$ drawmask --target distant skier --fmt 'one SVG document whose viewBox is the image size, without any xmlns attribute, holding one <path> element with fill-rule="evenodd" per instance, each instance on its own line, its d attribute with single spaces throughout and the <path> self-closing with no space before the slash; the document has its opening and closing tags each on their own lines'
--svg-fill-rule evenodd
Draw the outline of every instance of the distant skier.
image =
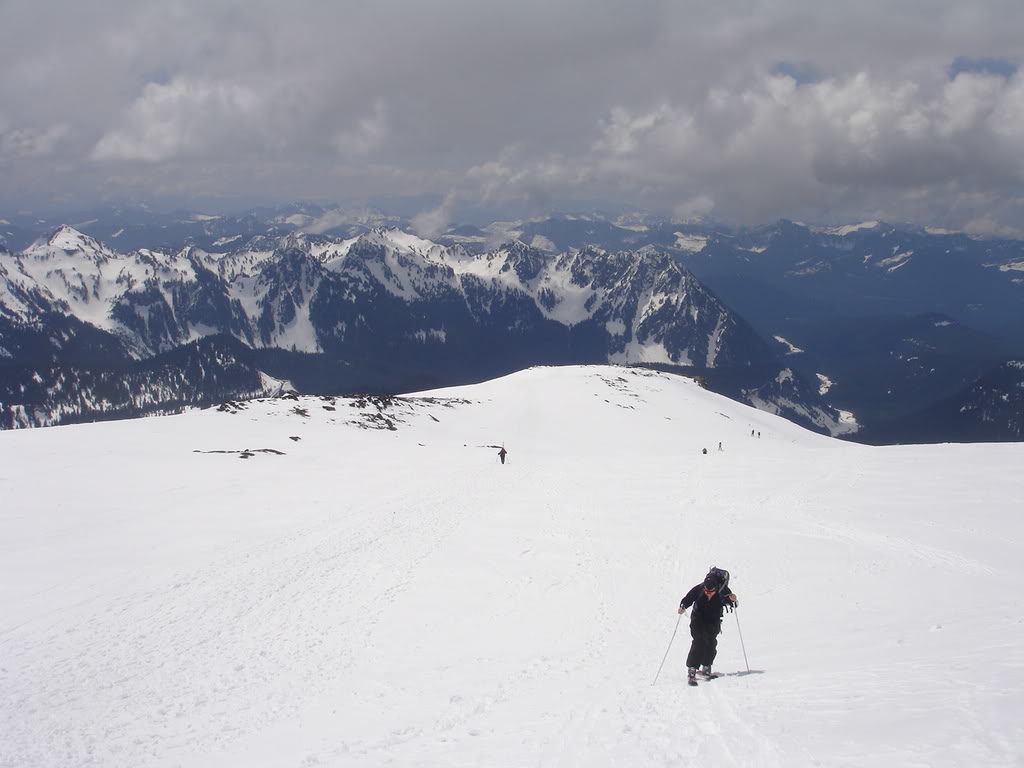
<svg viewBox="0 0 1024 768">
<path fill-rule="evenodd" d="M 707 449 L 705 448 L 702 449 L 702 454 L 705 455 L 708 453 Z"/>
<path fill-rule="evenodd" d="M 502 465 L 506 464 L 505 463 L 507 453 L 506 449 L 502 446 L 498 452 L 498 456 L 500 459 Z"/>
<path fill-rule="evenodd" d="M 685 614 L 687 609 L 693 606 L 690 618 L 690 628 L 692 643 L 687 657 L 688 681 L 689 685 L 696 685 L 696 675 L 699 668 L 705 679 L 713 679 L 712 666 L 717 653 L 717 638 L 721 630 L 723 609 L 733 610 L 738 603 L 736 595 L 728 588 L 728 571 L 712 567 L 702 583 L 695 586 L 683 597 L 679 604 L 678 613 Z"/>
<path fill-rule="evenodd" d="M 721 441 L 718 444 L 718 450 L 719 452 L 723 451 L 723 445 Z"/>
</svg>

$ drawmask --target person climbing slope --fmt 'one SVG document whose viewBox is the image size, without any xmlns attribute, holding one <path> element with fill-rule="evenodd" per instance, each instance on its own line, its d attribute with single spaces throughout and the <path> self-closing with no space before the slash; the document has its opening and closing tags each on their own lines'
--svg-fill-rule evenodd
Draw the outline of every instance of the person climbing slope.
<svg viewBox="0 0 1024 768">
<path fill-rule="evenodd" d="M 687 657 L 688 681 L 689 685 L 697 685 L 696 678 L 698 669 L 706 679 L 713 679 L 712 667 L 717 653 L 717 638 L 721 631 L 723 610 L 732 611 L 738 604 L 737 597 L 728 587 L 729 572 L 713 566 L 703 581 L 688 591 L 679 603 L 678 614 L 684 614 L 692 606 L 690 617 L 690 628 L 692 643 Z"/>
</svg>

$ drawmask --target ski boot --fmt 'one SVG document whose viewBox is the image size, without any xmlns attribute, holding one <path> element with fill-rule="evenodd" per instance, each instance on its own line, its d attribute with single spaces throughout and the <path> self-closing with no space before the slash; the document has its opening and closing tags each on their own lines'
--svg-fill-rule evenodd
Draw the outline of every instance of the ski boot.
<svg viewBox="0 0 1024 768">
<path fill-rule="evenodd" d="M 700 673 L 706 680 L 710 680 L 714 679 L 719 676 L 711 671 L 712 669 L 710 665 L 705 665 L 701 668 Z"/>
<path fill-rule="evenodd" d="M 693 686 L 697 686 L 697 682 L 696 677 L 697 669 L 691 666 L 688 670 L 688 685 Z"/>
</svg>

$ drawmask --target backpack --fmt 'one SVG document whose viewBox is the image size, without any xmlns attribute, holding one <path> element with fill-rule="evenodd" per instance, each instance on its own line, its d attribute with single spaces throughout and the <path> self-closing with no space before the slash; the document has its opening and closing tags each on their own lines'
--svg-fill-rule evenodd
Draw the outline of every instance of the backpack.
<svg viewBox="0 0 1024 768">
<path fill-rule="evenodd" d="M 712 579 L 717 583 L 719 591 L 728 587 L 730 573 L 726 570 L 712 566 L 704 580 Z"/>
</svg>

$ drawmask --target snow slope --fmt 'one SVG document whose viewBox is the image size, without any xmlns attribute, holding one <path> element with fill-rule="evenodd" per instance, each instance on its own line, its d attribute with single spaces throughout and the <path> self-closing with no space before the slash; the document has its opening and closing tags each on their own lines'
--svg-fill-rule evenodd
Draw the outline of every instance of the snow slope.
<svg viewBox="0 0 1024 768">
<path fill-rule="evenodd" d="M 1024 642 L 1020 443 L 872 448 L 822 437 L 666 374 L 611 367 L 534 368 L 496 381 L 398 400 L 387 408 L 366 400 L 281 399 L 169 417 L 0 433 L 0 766 L 601 766 L 1020 765 L 1024 755 Z M 713 564 L 731 569 L 750 672 L 746 669 L 736 616 L 726 616 L 716 667 L 727 676 L 692 689 L 685 686 L 686 618 L 682 620 L 657 685 L 651 684 L 676 625 L 678 600 Z M 509 464 L 499 465 L 493 446 L 508 447 Z"/>
</svg>

